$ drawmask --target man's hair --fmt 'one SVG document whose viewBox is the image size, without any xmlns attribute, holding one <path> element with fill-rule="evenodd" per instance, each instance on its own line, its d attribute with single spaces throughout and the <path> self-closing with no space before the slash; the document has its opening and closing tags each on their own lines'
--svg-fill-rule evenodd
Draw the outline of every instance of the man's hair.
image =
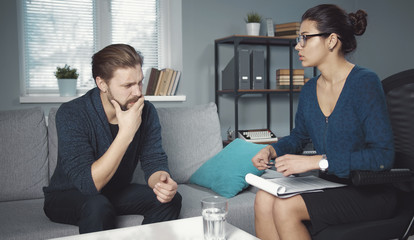
<svg viewBox="0 0 414 240">
<path fill-rule="evenodd" d="M 138 65 L 143 65 L 143 57 L 140 52 L 136 51 L 132 46 L 124 44 L 113 44 L 104 48 L 92 56 L 92 74 L 96 83 L 96 78 L 99 77 L 105 81 L 109 81 L 113 76 L 113 74 L 117 69 L 122 68 L 136 67 Z"/>
</svg>

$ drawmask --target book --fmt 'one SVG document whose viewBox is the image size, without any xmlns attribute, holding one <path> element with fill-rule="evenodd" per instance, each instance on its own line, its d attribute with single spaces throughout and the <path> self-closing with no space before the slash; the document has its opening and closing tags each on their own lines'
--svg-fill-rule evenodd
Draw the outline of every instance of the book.
<svg viewBox="0 0 414 240">
<path fill-rule="evenodd" d="M 156 87 L 154 92 L 154 96 L 160 95 L 159 94 L 160 90 L 160 86 L 162 81 L 164 77 L 165 71 L 165 69 L 161 69 L 163 70 L 160 70 L 160 73 L 158 78 Z"/>
<path fill-rule="evenodd" d="M 302 23 L 299 22 L 287 22 L 289 23 L 275 24 L 276 31 L 279 28 L 300 28 L 300 24 Z"/>
<path fill-rule="evenodd" d="M 276 84 L 278 86 L 289 86 L 290 84 L 290 82 L 281 82 Z M 294 87 L 295 86 L 299 86 L 304 85 L 304 84 L 303 80 L 302 82 L 293 82 Z"/>
<path fill-rule="evenodd" d="M 283 28 L 279 28 L 275 29 L 275 33 L 290 31 L 298 31 L 299 33 L 300 29 L 299 27 L 285 27 Z"/>
<path fill-rule="evenodd" d="M 334 183 L 315 176 L 291 177 L 278 177 L 270 179 L 266 179 L 255 175 L 250 173 L 248 173 L 245 177 L 246 182 L 275 196 L 281 198 L 288 198 L 299 194 L 313 192 L 321 192 L 324 190 L 322 189 L 343 187 L 347 186 L 346 184 Z"/>
<path fill-rule="evenodd" d="M 176 95 L 176 93 L 178 85 L 180 78 L 181 72 L 179 71 L 178 70 L 173 84 L 172 89 L 170 93 L 170 95 Z"/>
<path fill-rule="evenodd" d="M 171 81 L 170 81 L 168 89 L 166 95 L 169 96 L 171 95 L 173 84 L 174 86 L 174 82 L 176 78 L 177 71 L 175 70 L 173 70 L 173 73 Z"/>
<path fill-rule="evenodd" d="M 294 35 L 298 36 L 299 34 L 299 30 L 286 30 L 288 31 L 283 31 L 279 32 L 279 31 L 275 33 L 275 35 L 276 37 L 281 36 L 285 36 Z"/>
<path fill-rule="evenodd" d="M 289 85 L 290 83 L 290 79 L 276 79 L 277 86 L 278 85 Z M 294 85 L 304 85 L 304 78 L 300 79 L 293 79 L 292 82 Z"/>
<path fill-rule="evenodd" d="M 276 75 L 290 75 L 290 69 L 277 69 L 276 71 Z M 304 75 L 304 69 L 292 69 L 293 71 L 293 75 Z"/>
<path fill-rule="evenodd" d="M 161 71 L 155 68 L 151 68 L 150 75 L 145 95 L 154 95 L 158 80 L 159 75 Z"/>
<path fill-rule="evenodd" d="M 169 69 L 171 68 L 167 68 L 163 71 L 165 71 L 161 80 L 160 86 L 159 87 L 159 91 L 157 95 L 164 96 L 168 95 L 167 94 L 168 89 L 170 82 L 172 78 L 173 72 L 175 70 Z"/>
<path fill-rule="evenodd" d="M 281 80 L 285 81 L 284 80 L 288 81 L 290 80 L 290 76 L 288 75 L 277 75 L 276 78 L 276 80 Z M 295 80 L 298 81 L 303 81 L 304 79 L 304 75 L 293 75 L 292 79 L 295 81 Z"/>
<path fill-rule="evenodd" d="M 275 36 L 275 38 L 286 39 L 292 39 L 292 40 L 297 38 L 299 36 L 297 35 L 285 35 L 283 36 Z"/>
</svg>

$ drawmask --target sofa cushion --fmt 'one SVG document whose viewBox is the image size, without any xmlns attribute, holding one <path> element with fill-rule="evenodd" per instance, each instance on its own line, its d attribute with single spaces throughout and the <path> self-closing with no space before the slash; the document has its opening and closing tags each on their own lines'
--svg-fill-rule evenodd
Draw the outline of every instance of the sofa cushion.
<svg viewBox="0 0 414 240">
<path fill-rule="evenodd" d="M 53 174 L 56 167 L 57 161 L 57 157 L 58 141 L 57 137 L 56 120 L 56 113 L 58 109 L 59 108 L 51 108 L 49 112 L 48 119 L 48 141 L 49 145 L 48 149 L 49 169 L 49 180 Z"/>
<path fill-rule="evenodd" d="M 254 167 L 251 161 L 252 157 L 263 148 L 267 145 L 256 144 L 239 139 L 235 139 L 220 152 L 205 163 L 191 176 L 190 183 L 197 184 L 211 189 L 222 196 L 230 198 L 249 186 L 249 185 L 245 180 L 245 174 L 250 173 L 257 175 L 261 175 L 263 172 Z"/>
<path fill-rule="evenodd" d="M 4 111 L 0 112 L 0 167 L 0 201 L 5 201 L 26 199 L 39 198 L 43 197 L 42 187 L 48 185 L 48 168 L 47 153 L 48 149 L 47 136 L 47 132 L 44 115 L 40 107 L 29 109 Z"/>
<path fill-rule="evenodd" d="M 39 239 L 47 239 L 80 234 L 78 226 L 73 225 L 56 223 L 49 220 L 43 210 L 44 199 L 34 199 L 32 200 L 27 200 L 4 202 L 0 203 L 0 211 L 1 215 L 0 222 L 0 231 L 1 235 L 0 239 L 28 239 L 32 240 Z M 143 219 L 143 215 L 123 215 L 117 217 L 116 228 L 135 226 L 140 225 Z"/>
<path fill-rule="evenodd" d="M 191 175 L 205 162 L 217 153 L 222 149 L 222 142 L 220 125 L 216 106 L 213 102 L 208 104 L 186 107 L 158 108 L 157 109 L 162 130 L 162 145 L 168 157 L 169 168 L 173 179 L 178 183 L 187 183 Z M 134 182 L 144 183 L 142 170 L 138 166 L 134 176 Z"/>
<path fill-rule="evenodd" d="M 26 200 L 5 202 L 0 203 L 0 210 L 1 214 L 0 223 L 0 231 L 2 234 L 1 239 L 47 239 L 78 234 L 79 232 L 78 227 L 76 226 L 51 222 L 44 213 L 43 208 L 44 199 L 34 199 L 30 200 Z"/>
</svg>

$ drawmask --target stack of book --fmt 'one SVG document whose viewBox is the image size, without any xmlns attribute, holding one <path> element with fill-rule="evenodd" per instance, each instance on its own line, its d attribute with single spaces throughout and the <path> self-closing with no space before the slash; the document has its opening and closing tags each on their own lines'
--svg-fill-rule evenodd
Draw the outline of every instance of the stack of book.
<svg viewBox="0 0 414 240">
<path fill-rule="evenodd" d="M 172 96 L 176 94 L 177 88 L 180 78 L 181 72 L 174 70 L 170 68 L 166 68 L 161 70 L 154 68 L 151 69 L 149 80 L 146 91 L 146 95 L 161 96 Z"/>
<path fill-rule="evenodd" d="M 275 37 L 283 38 L 294 39 L 300 34 L 300 22 L 289 22 L 291 23 L 276 24 L 275 27 Z"/>
<path fill-rule="evenodd" d="M 290 70 L 288 69 L 278 69 L 276 72 L 276 88 L 279 89 L 289 89 L 290 87 Z M 301 89 L 305 82 L 304 73 L 304 69 L 293 69 L 293 89 Z"/>
</svg>

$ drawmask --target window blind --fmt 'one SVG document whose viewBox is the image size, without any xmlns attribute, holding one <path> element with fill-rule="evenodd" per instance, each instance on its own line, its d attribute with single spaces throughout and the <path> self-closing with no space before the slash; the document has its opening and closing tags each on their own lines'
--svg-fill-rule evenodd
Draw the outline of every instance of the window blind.
<svg viewBox="0 0 414 240">
<path fill-rule="evenodd" d="M 160 9 L 158 1 L 154 0 L 136 1 L 112 0 L 111 3 L 112 25 L 112 37 L 111 39 L 112 43 L 124 43 L 129 44 L 142 53 L 144 57 L 143 73 L 146 74 L 148 69 L 152 67 L 158 68 L 159 64 L 161 27 L 160 20 Z"/>
<path fill-rule="evenodd" d="M 154 67 L 158 68 L 162 52 L 160 40 L 161 39 L 160 8 L 159 0 L 100 0 L 99 4 L 94 0 L 22 0 L 23 15 L 24 81 L 25 87 L 23 95 L 38 94 L 54 94 L 58 93 L 57 79 L 54 75 L 57 65 L 62 67 L 66 64 L 78 69 L 79 76 L 77 86 L 78 92 L 85 92 L 95 86 L 91 71 L 91 58 L 94 53 L 105 46 L 99 46 L 100 42 L 109 42 L 101 39 L 110 39 L 110 43 L 126 43 L 134 47 L 144 55 L 144 63 L 143 70 L 145 75 L 148 68 Z M 97 19 L 109 19 L 110 24 L 99 24 Z M 111 11 L 101 10 L 109 5 Z"/>
<path fill-rule="evenodd" d="M 94 43 L 95 33 L 93 0 L 69 0 L 65 1 L 55 0 L 24 0 L 23 4 L 24 18 L 24 60 L 25 82 L 26 94 L 39 93 L 58 93 L 58 87 L 57 82 L 54 72 L 57 66 L 63 67 L 66 64 L 78 69 L 79 76 L 78 83 L 78 89 L 85 88 L 91 88 L 94 83 L 91 77 L 90 59 L 95 49 Z"/>
</svg>

